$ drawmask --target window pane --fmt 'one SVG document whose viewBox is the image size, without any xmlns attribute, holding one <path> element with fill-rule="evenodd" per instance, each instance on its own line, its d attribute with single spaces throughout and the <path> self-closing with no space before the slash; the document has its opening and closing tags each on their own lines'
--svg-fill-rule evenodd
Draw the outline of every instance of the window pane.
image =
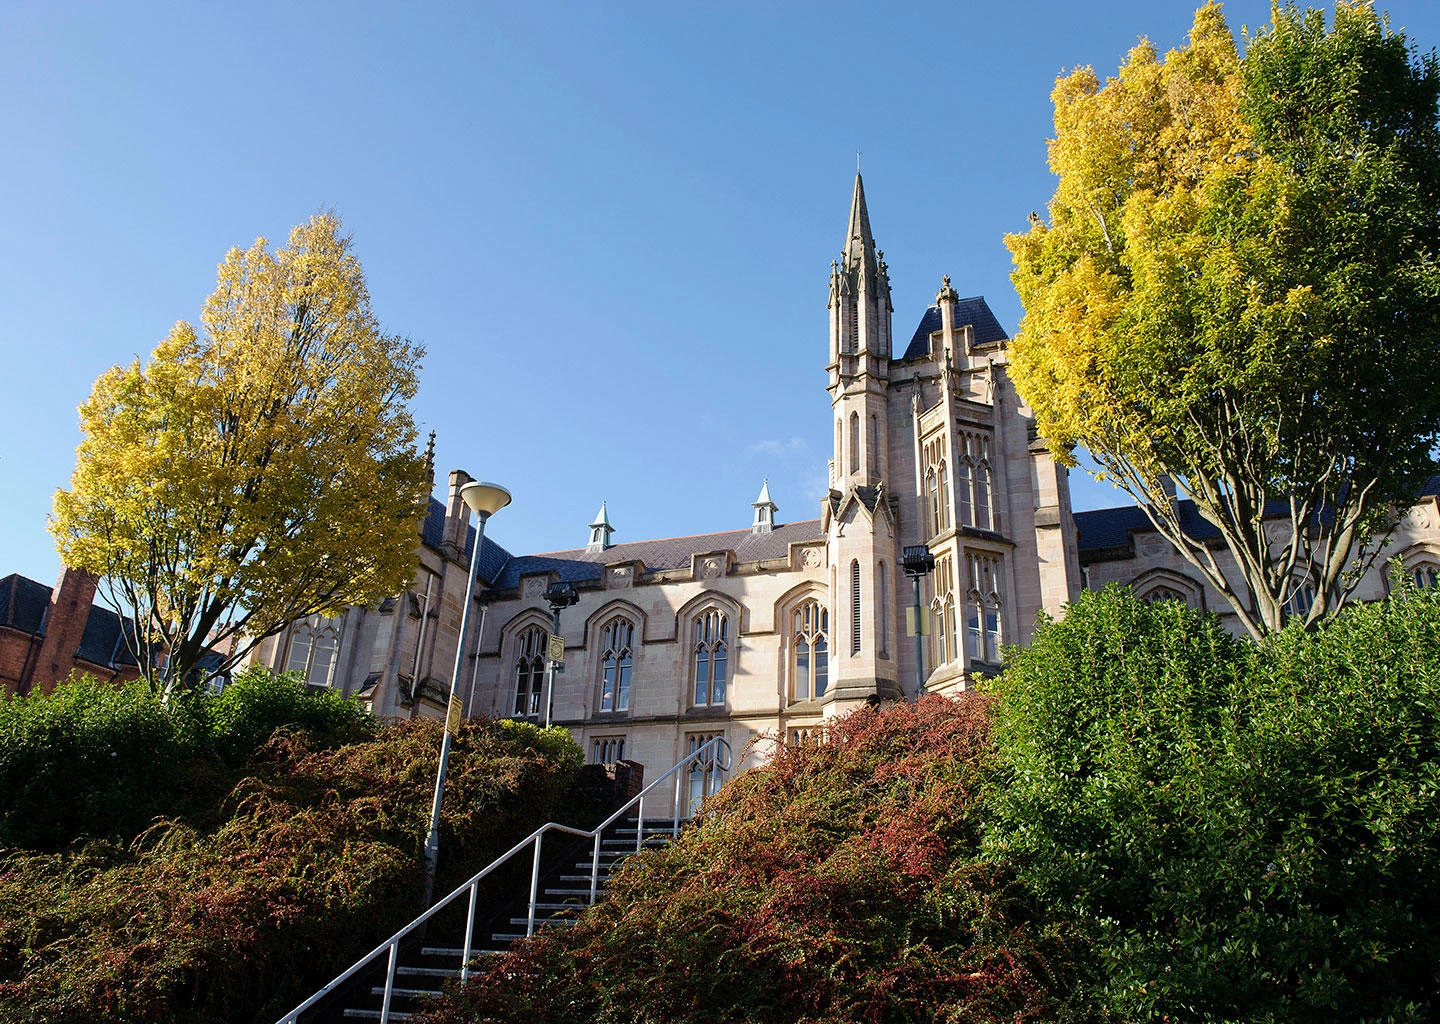
<svg viewBox="0 0 1440 1024">
<path fill-rule="evenodd" d="M 713 662 L 713 674 L 712 703 L 717 704 L 723 704 L 725 699 L 726 683 L 727 657 L 726 649 L 722 646 L 715 651 Z"/>
<path fill-rule="evenodd" d="M 795 700 L 807 700 L 810 695 L 810 656 L 808 643 L 802 638 L 797 640 L 796 645 Z"/>
<path fill-rule="evenodd" d="M 308 627 L 301 627 L 292 637 L 292 643 L 286 671 L 296 672 L 305 677 L 311 646 L 311 634 Z"/>
<path fill-rule="evenodd" d="M 709 667 L 708 652 L 702 647 L 696 654 L 695 665 L 695 695 L 694 700 L 696 704 L 705 704 L 709 702 Z"/>
<path fill-rule="evenodd" d="M 607 655 L 604 664 L 602 678 L 601 711 L 615 710 L 615 667 L 613 655 Z"/>
<path fill-rule="evenodd" d="M 828 677 L 828 657 L 825 639 L 821 638 L 814 643 L 814 689 L 816 697 L 823 696 L 827 689 Z"/>
<path fill-rule="evenodd" d="M 631 660 L 628 654 L 619 663 L 618 698 L 617 710 L 627 710 L 628 706 L 630 690 L 630 682 Z"/>
</svg>

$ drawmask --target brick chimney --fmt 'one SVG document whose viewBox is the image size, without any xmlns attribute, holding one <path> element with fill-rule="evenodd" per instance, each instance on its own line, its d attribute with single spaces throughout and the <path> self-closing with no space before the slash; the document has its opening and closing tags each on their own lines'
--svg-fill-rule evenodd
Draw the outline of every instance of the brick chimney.
<svg viewBox="0 0 1440 1024">
<path fill-rule="evenodd" d="M 51 692 L 57 683 L 69 678 L 89 617 L 97 587 L 97 578 L 88 572 L 63 566 L 53 590 L 43 625 L 44 639 L 30 681 L 32 690 L 37 684 L 45 694 Z"/>
</svg>

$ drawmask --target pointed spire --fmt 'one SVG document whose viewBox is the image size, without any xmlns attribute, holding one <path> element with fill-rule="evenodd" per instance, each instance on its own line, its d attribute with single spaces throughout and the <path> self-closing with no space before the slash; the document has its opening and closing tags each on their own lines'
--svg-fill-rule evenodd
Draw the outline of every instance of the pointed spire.
<svg viewBox="0 0 1440 1024">
<path fill-rule="evenodd" d="M 775 526 L 774 517 L 779 508 L 771 498 L 768 489 L 768 478 L 765 478 L 760 494 L 752 505 L 755 510 L 752 528 L 752 533 L 758 534 L 771 532 Z"/>
<path fill-rule="evenodd" d="M 875 264 L 875 244 L 871 228 L 861 175 L 857 171 L 844 251 L 846 268 L 850 269 L 859 261 L 863 260 L 868 269 L 874 270 Z"/>
<path fill-rule="evenodd" d="M 435 483 L 435 447 L 436 433 L 433 429 L 429 434 L 428 440 L 424 454 L 426 473 L 430 489 L 433 490 Z"/>
<path fill-rule="evenodd" d="M 594 521 L 590 525 L 591 535 L 586 547 L 586 551 L 598 551 L 607 550 L 611 545 L 611 534 L 615 531 L 609 520 L 606 503 L 603 501 Z"/>
</svg>

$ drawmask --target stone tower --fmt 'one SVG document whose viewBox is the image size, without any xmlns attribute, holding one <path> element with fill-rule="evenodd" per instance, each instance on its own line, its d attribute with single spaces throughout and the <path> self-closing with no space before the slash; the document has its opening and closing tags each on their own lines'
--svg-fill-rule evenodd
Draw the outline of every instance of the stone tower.
<svg viewBox="0 0 1440 1024">
<path fill-rule="evenodd" d="M 832 263 L 829 296 L 829 380 L 834 438 L 829 491 L 822 504 L 822 525 L 827 536 L 833 681 L 826 713 L 840 713 L 869 698 L 898 696 L 895 646 L 896 509 L 889 487 L 889 418 L 892 306 L 886 265 L 872 233 L 861 176 L 857 172 L 844 247 L 839 260 Z"/>
</svg>

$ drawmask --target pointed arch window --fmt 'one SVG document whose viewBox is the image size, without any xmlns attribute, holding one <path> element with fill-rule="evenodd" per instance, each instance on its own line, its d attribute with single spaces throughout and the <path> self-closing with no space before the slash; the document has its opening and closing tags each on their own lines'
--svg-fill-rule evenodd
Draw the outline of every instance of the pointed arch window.
<svg viewBox="0 0 1440 1024">
<path fill-rule="evenodd" d="M 1434 589 L 1440 586 L 1440 565 L 1431 561 L 1422 561 L 1411 566 L 1409 573 L 1410 578 L 1418 589 Z"/>
<path fill-rule="evenodd" d="M 861 570 L 858 560 L 852 560 L 851 567 L 851 655 L 857 655 L 861 652 L 862 642 Z"/>
<path fill-rule="evenodd" d="M 851 475 L 860 472 L 860 419 L 858 413 L 852 412 L 850 418 L 850 426 L 848 470 Z"/>
<path fill-rule="evenodd" d="M 960 656 L 960 646 L 956 618 L 957 612 L 952 558 L 948 555 L 941 555 L 936 558 L 933 576 L 934 597 L 930 605 L 933 664 L 937 667 L 957 660 Z"/>
<path fill-rule="evenodd" d="M 925 442 L 923 452 L 927 506 L 928 526 L 932 537 L 950 528 L 950 501 L 947 463 L 945 450 L 947 441 L 944 433 L 938 433 Z"/>
<path fill-rule="evenodd" d="M 548 632 L 538 625 L 531 625 L 523 630 L 517 638 L 516 661 L 514 672 L 514 700 L 512 714 L 517 717 L 533 716 L 539 713 L 545 674 L 544 654 Z"/>
<path fill-rule="evenodd" d="M 967 643 L 967 653 L 971 661 L 998 665 L 1001 660 L 1003 599 L 1001 589 L 1001 562 L 999 556 L 986 553 L 970 552 L 966 554 L 969 582 L 965 603 L 965 628 Z"/>
<path fill-rule="evenodd" d="M 995 511 L 994 482 L 990 456 L 990 438 L 986 435 L 967 431 L 960 434 L 959 442 L 962 449 L 956 471 L 956 483 L 960 525 L 990 530 L 999 528 Z"/>
<path fill-rule="evenodd" d="M 878 479 L 880 475 L 879 454 L 879 445 L 878 416 L 872 412 L 869 417 L 869 431 L 866 438 L 866 443 L 868 454 L 868 462 L 871 476 Z"/>
<path fill-rule="evenodd" d="M 292 631 L 291 645 L 285 671 L 296 673 L 307 686 L 322 688 L 331 687 L 340 637 L 340 618 L 315 615 L 298 624 Z"/>
<path fill-rule="evenodd" d="M 617 616 L 606 623 L 601 632 L 601 685 L 600 712 L 628 711 L 630 697 L 634 626 L 630 620 L 622 616 Z"/>
<path fill-rule="evenodd" d="M 728 615 L 717 609 L 709 609 L 696 619 L 693 626 L 692 661 L 694 685 L 693 692 L 693 704 L 697 706 L 723 706 L 726 698 L 729 662 L 728 653 Z"/>
<path fill-rule="evenodd" d="M 799 701 L 822 697 L 826 691 L 828 683 L 828 611 L 815 599 L 805 601 L 792 615 L 792 700 Z"/>
<path fill-rule="evenodd" d="M 886 562 L 879 562 L 877 580 L 879 633 L 880 637 L 878 651 L 883 656 L 888 656 L 889 642 L 889 610 L 891 603 L 888 588 L 888 575 Z"/>
</svg>

